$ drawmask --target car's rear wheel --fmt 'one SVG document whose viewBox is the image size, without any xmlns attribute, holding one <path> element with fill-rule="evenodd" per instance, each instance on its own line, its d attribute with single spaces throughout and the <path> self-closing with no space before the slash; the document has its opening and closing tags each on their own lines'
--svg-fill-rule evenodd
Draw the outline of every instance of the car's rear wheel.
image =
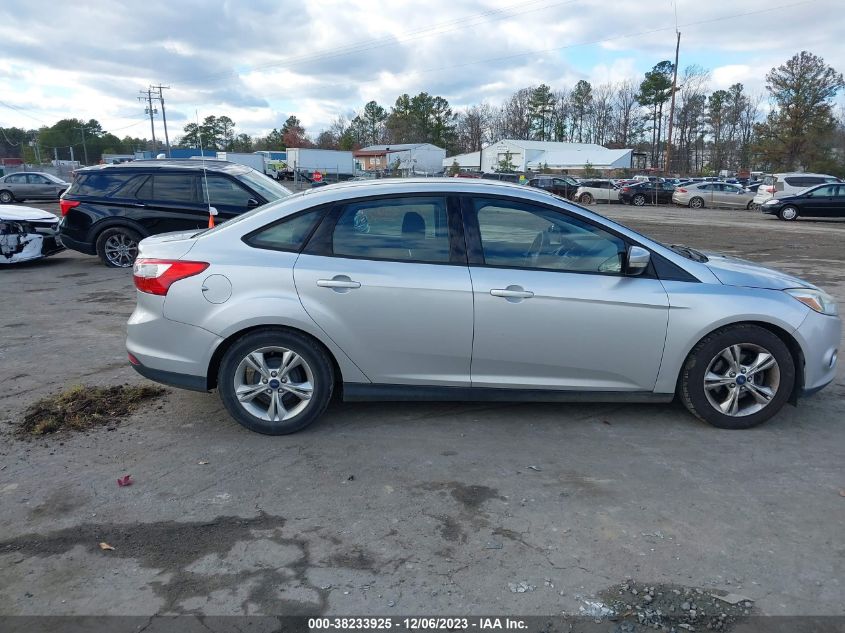
<svg viewBox="0 0 845 633">
<path fill-rule="evenodd" d="M 646 202 L 646 198 L 645 196 L 641 194 L 636 194 L 632 199 L 632 201 L 633 205 L 638 206 L 644 206 Z"/>
<path fill-rule="evenodd" d="M 9 190 L 0 191 L 0 203 L 5 204 L 9 204 L 15 201 L 13 194 Z"/>
<path fill-rule="evenodd" d="M 788 221 L 793 221 L 798 218 L 799 212 L 797 208 L 793 206 L 786 206 L 778 212 L 778 216 L 781 220 Z"/>
<path fill-rule="evenodd" d="M 748 210 L 755 210 L 756 206 L 753 202 L 754 201 L 749 201 L 745 208 Z"/>
<path fill-rule="evenodd" d="M 757 325 L 741 324 L 723 328 L 705 337 L 690 353 L 683 368 L 679 385 L 679 395 L 690 412 L 713 426 L 726 429 L 745 429 L 761 424 L 776 414 L 789 399 L 795 380 L 795 368 L 789 348 L 776 334 Z"/>
<path fill-rule="evenodd" d="M 109 267 L 127 268 L 132 267 L 138 252 L 138 246 L 141 236 L 135 231 L 126 227 L 115 227 L 103 230 L 97 238 L 96 247 L 97 253 L 103 263 Z"/>
<path fill-rule="evenodd" d="M 593 196 L 589 193 L 584 193 L 580 195 L 579 201 L 583 204 L 592 204 L 593 202 Z"/>
<path fill-rule="evenodd" d="M 265 329 L 247 334 L 230 347 L 223 356 L 218 375 L 218 387 L 223 404 L 235 420 L 250 430 L 269 435 L 283 435 L 301 430 L 316 420 L 324 411 L 330 400 L 334 385 L 331 362 L 326 353 L 317 343 L 298 333 L 275 329 Z"/>
<path fill-rule="evenodd" d="M 699 197 L 693 197 L 689 202 L 689 208 L 699 209 L 704 207 L 704 200 Z"/>
</svg>

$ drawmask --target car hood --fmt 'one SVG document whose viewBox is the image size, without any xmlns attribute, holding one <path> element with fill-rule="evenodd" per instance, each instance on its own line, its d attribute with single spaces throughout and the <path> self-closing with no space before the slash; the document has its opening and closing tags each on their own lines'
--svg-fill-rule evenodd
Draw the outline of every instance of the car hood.
<svg viewBox="0 0 845 633">
<path fill-rule="evenodd" d="M 714 274 L 722 284 L 728 285 L 781 290 L 789 288 L 815 288 L 817 287 L 804 280 L 775 269 L 766 267 L 753 262 L 717 253 L 705 253 L 708 259 L 706 265 Z"/>
<path fill-rule="evenodd" d="M 59 218 L 55 215 L 49 212 L 37 208 L 15 205 L 4 206 L 0 207 L 0 220 L 15 221 L 54 221 L 58 222 Z"/>
</svg>

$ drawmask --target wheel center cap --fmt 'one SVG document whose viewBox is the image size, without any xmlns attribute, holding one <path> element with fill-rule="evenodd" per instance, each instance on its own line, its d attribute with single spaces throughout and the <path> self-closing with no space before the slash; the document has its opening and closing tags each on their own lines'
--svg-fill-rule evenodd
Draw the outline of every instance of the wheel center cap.
<svg viewBox="0 0 845 633">
<path fill-rule="evenodd" d="M 741 374 L 736 377 L 736 383 L 739 385 L 744 385 L 747 381 L 747 377 L 743 374 Z"/>
<path fill-rule="evenodd" d="M 272 389 L 277 389 L 279 388 L 281 384 L 279 380 L 274 378 L 269 381 L 269 387 Z"/>
</svg>

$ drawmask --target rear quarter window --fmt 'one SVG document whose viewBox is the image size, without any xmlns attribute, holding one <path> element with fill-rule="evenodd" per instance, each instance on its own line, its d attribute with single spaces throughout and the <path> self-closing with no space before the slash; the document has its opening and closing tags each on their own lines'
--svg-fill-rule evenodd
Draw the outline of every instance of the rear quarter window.
<svg viewBox="0 0 845 633">
<path fill-rule="evenodd" d="M 82 174 L 77 176 L 68 191 L 70 195 L 91 196 L 108 196 L 113 194 L 132 178 L 133 174 L 122 174 L 110 172 L 98 172 L 100 173 Z"/>
<path fill-rule="evenodd" d="M 304 245 L 318 221 L 322 218 L 326 209 L 316 209 L 284 218 L 270 225 L 253 232 L 244 238 L 244 242 L 253 247 L 258 248 L 291 252 L 298 252 Z"/>
</svg>

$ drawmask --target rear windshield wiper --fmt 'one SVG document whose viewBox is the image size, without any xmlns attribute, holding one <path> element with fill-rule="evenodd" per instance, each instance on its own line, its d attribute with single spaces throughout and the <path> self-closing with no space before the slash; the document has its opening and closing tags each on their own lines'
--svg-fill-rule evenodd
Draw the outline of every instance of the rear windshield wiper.
<svg viewBox="0 0 845 633">
<path fill-rule="evenodd" d="M 679 254 L 691 260 L 701 263 L 705 263 L 709 261 L 707 257 L 702 252 L 687 246 L 674 244 L 669 247 Z"/>
</svg>

